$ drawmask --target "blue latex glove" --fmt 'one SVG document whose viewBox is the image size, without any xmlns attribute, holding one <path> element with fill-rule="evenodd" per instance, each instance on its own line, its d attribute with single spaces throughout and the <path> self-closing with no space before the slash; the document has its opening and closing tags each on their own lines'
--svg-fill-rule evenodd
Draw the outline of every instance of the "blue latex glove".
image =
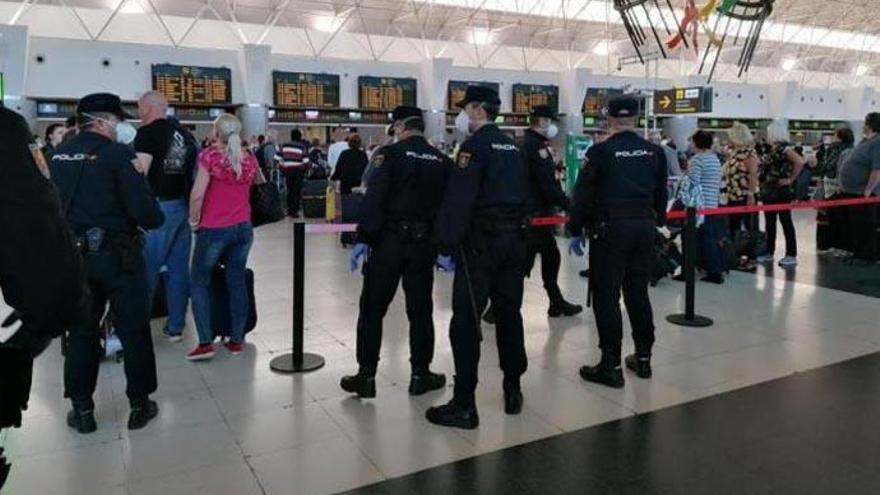
<svg viewBox="0 0 880 495">
<path fill-rule="evenodd" d="M 371 253 L 371 249 L 367 244 L 363 243 L 357 243 L 354 247 L 352 251 L 350 263 L 350 268 L 351 272 L 355 272 L 358 268 L 362 258 L 365 263 L 367 261 Z"/>
<path fill-rule="evenodd" d="M 584 256 L 584 248 L 586 244 L 585 238 L 581 235 L 582 236 L 572 237 L 569 246 L 569 255 L 574 256 L 580 257 Z"/>
<path fill-rule="evenodd" d="M 451 256 L 441 255 L 437 257 L 436 266 L 441 270 L 447 272 L 455 272 L 455 264 Z"/>
</svg>

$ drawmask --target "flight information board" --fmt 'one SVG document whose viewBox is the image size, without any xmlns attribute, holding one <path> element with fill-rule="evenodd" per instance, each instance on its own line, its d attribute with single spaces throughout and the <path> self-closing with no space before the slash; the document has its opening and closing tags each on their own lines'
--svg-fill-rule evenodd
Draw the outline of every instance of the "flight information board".
<svg viewBox="0 0 880 495">
<path fill-rule="evenodd" d="M 285 108 L 338 108 L 340 104 L 340 76 L 335 74 L 327 74 L 274 71 L 273 76 L 273 83 L 274 103 L 276 107 Z"/>
<path fill-rule="evenodd" d="M 606 117 L 607 105 L 612 98 L 625 94 L 622 89 L 606 88 L 587 88 L 582 111 L 584 117 L 602 118 Z"/>
<path fill-rule="evenodd" d="M 165 95 L 171 105 L 226 105 L 231 104 L 231 70 L 226 68 L 212 68 L 189 66 L 181 66 L 166 64 L 157 64 L 152 66 L 152 85 L 153 89 Z"/>
<path fill-rule="evenodd" d="M 551 85 L 515 84 L 512 86 L 513 102 L 512 109 L 514 113 L 530 113 L 533 107 L 539 105 L 549 105 L 552 109 L 554 113 L 558 113 L 559 103 L 559 86 Z"/>
<path fill-rule="evenodd" d="M 464 99 L 466 92 L 468 86 L 478 86 L 487 87 L 493 89 L 496 93 L 500 93 L 500 83 L 481 81 L 449 81 L 448 86 L 448 98 L 447 109 L 452 110 L 458 110 L 457 104 Z"/>
<path fill-rule="evenodd" d="M 417 80 L 412 78 L 373 77 L 369 76 L 360 76 L 358 80 L 359 108 L 373 110 L 391 110 L 400 105 L 417 106 Z"/>
</svg>

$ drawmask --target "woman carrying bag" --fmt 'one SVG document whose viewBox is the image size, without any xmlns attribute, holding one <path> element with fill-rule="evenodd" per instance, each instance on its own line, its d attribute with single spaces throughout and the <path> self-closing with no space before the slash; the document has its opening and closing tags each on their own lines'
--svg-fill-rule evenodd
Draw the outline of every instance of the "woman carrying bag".
<svg viewBox="0 0 880 495">
<path fill-rule="evenodd" d="M 251 185 L 265 183 L 265 179 L 259 172 L 259 165 L 255 156 L 241 146 L 241 122 L 233 114 L 223 114 L 214 123 L 215 143 L 199 155 L 198 170 L 190 201 L 190 224 L 197 237 L 191 267 L 191 294 L 194 318 L 199 336 L 199 345 L 186 356 L 190 360 L 205 360 L 214 356 L 214 333 L 212 328 L 209 289 L 212 273 L 219 263 L 224 266 L 231 318 L 230 339 L 226 346 L 230 353 L 238 355 L 242 350 L 249 309 L 249 301 L 246 282 L 246 265 L 253 238 L 252 213 L 250 199 Z"/>
</svg>

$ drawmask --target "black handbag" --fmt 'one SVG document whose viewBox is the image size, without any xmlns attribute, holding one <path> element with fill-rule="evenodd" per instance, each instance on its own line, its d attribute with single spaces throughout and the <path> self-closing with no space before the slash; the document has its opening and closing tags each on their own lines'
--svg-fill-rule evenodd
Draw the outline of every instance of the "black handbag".
<svg viewBox="0 0 880 495">
<path fill-rule="evenodd" d="M 259 184 L 252 184 L 250 191 L 251 219 L 254 227 L 277 222 L 283 219 L 285 215 L 282 205 L 280 194 L 275 184 L 269 182 Z"/>
</svg>

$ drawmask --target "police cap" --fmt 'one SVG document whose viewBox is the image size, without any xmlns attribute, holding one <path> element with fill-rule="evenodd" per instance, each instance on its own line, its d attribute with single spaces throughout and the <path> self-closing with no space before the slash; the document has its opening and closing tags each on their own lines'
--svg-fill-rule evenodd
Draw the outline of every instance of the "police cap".
<svg viewBox="0 0 880 495">
<path fill-rule="evenodd" d="M 100 113 L 108 113 L 116 116 L 121 120 L 125 120 L 131 117 L 123 109 L 121 100 L 117 95 L 109 93 L 94 93 L 83 97 L 79 102 L 76 111 L 78 115 Z"/>
<path fill-rule="evenodd" d="M 611 99 L 608 104 L 608 115 L 611 117 L 618 118 L 637 117 L 639 113 L 639 102 L 634 96 L 623 95 Z"/>
<path fill-rule="evenodd" d="M 557 117 L 553 109 L 548 105 L 537 105 L 531 108 L 531 117 L 536 118 L 545 118 L 553 120 L 557 120 Z"/>
<path fill-rule="evenodd" d="M 464 98 L 456 104 L 457 107 L 464 108 L 468 103 L 475 102 L 485 103 L 495 105 L 500 105 L 501 103 L 497 92 L 491 88 L 483 86 L 472 85 L 467 87 L 466 93 Z"/>
<path fill-rule="evenodd" d="M 392 120 L 395 122 L 411 118 L 417 118 L 422 119 L 423 117 L 422 111 L 420 108 L 412 106 L 398 106 L 393 110 L 392 115 Z"/>
</svg>

